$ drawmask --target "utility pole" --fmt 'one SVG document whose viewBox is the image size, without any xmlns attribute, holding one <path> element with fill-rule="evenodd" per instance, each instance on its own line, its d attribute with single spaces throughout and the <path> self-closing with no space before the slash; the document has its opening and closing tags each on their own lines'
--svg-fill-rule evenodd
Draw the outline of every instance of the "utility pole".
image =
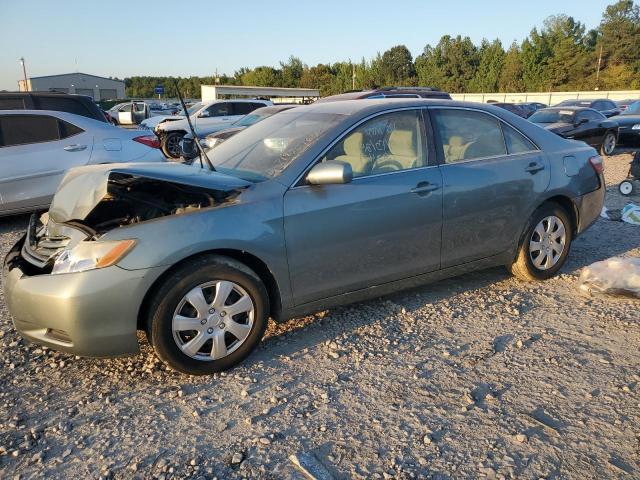
<svg viewBox="0 0 640 480">
<path fill-rule="evenodd" d="M 355 64 L 352 64 L 352 90 L 355 90 L 355 83 L 356 77 L 355 68 Z"/>
<path fill-rule="evenodd" d="M 602 56 L 603 50 L 603 46 L 601 43 L 600 49 L 597 66 L 596 81 L 596 90 L 600 89 L 599 88 L 599 76 L 601 65 Z"/>
<path fill-rule="evenodd" d="M 29 91 L 30 91 L 28 82 L 27 77 L 25 62 L 24 57 L 21 57 L 19 60 L 21 63 L 23 71 L 24 85 L 24 91 L 28 92 Z"/>
</svg>

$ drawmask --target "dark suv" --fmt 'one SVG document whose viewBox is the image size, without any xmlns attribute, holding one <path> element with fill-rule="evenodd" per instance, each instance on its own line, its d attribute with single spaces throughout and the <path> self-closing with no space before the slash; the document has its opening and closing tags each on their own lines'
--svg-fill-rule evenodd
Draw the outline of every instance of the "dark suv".
<svg viewBox="0 0 640 480">
<path fill-rule="evenodd" d="M 60 111 L 79 115 L 94 119 L 103 122 L 108 122 L 103 112 L 94 102 L 92 98 L 83 95 L 48 92 L 0 92 L 0 110 L 45 110 Z"/>
<path fill-rule="evenodd" d="M 371 90 L 359 90 L 346 92 L 342 94 L 333 95 L 319 99 L 314 103 L 346 100 L 365 99 L 394 98 L 424 98 L 447 99 L 451 100 L 449 93 L 442 91 L 436 88 L 428 87 L 385 87 Z"/>
</svg>

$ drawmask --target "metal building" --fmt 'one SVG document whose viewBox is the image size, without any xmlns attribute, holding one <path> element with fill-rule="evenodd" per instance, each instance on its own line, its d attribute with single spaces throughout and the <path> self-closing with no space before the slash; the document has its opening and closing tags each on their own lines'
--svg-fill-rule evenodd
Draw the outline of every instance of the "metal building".
<svg viewBox="0 0 640 480">
<path fill-rule="evenodd" d="M 25 88 L 24 80 L 19 81 L 19 91 L 52 92 L 72 93 L 90 96 L 96 101 L 114 99 L 121 99 L 125 98 L 125 85 L 124 81 L 82 73 L 70 73 L 66 74 L 33 77 L 28 78 L 29 88 Z"/>
</svg>

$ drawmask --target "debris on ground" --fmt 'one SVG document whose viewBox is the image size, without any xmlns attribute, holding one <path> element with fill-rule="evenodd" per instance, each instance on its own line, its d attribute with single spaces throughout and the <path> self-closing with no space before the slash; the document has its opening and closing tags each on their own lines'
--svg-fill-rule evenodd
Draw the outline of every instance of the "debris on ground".
<svg viewBox="0 0 640 480">
<path fill-rule="evenodd" d="M 602 294 L 631 296 L 640 298 L 640 258 L 627 258 L 615 257 L 602 261 L 596 262 L 588 266 L 583 269 L 578 281 L 578 286 L 581 291 L 590 294 Z"/>
</svg>

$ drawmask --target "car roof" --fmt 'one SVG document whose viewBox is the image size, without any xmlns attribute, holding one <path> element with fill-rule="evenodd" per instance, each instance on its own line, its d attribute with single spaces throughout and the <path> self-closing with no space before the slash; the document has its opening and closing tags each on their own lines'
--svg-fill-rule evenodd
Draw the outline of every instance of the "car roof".
<svg viewBox="0 0 640 480">
<path fill-rule="evenodd" d="M 341 94 L 332 95 L 319 99 L 314 103 L 320 103 L 345 100 L 364 99 L 372 95 L 428 95 L 422 98 L 450 98 L 450 96 L 447 92 L 431 87 L 386 87 L 374 89 L 349 91 Z"/>
<path fill-rule="evenodd" d="M 471 107 L 487 111 L 494 112 L 498 110 L 502 112 L 506 111 L 490 104 L 459 101 L 437 98 L 379 98 L 375 99 L 363 99 L 360 101 L 340 100 L 328 102 L 318 102 L 305 106 L 298 107 L 309 112 L 341 114 L 342 115 L 369 114 L 396 108 L 403 108 L 437 106 L 454 107 Z"/>
</svg>

